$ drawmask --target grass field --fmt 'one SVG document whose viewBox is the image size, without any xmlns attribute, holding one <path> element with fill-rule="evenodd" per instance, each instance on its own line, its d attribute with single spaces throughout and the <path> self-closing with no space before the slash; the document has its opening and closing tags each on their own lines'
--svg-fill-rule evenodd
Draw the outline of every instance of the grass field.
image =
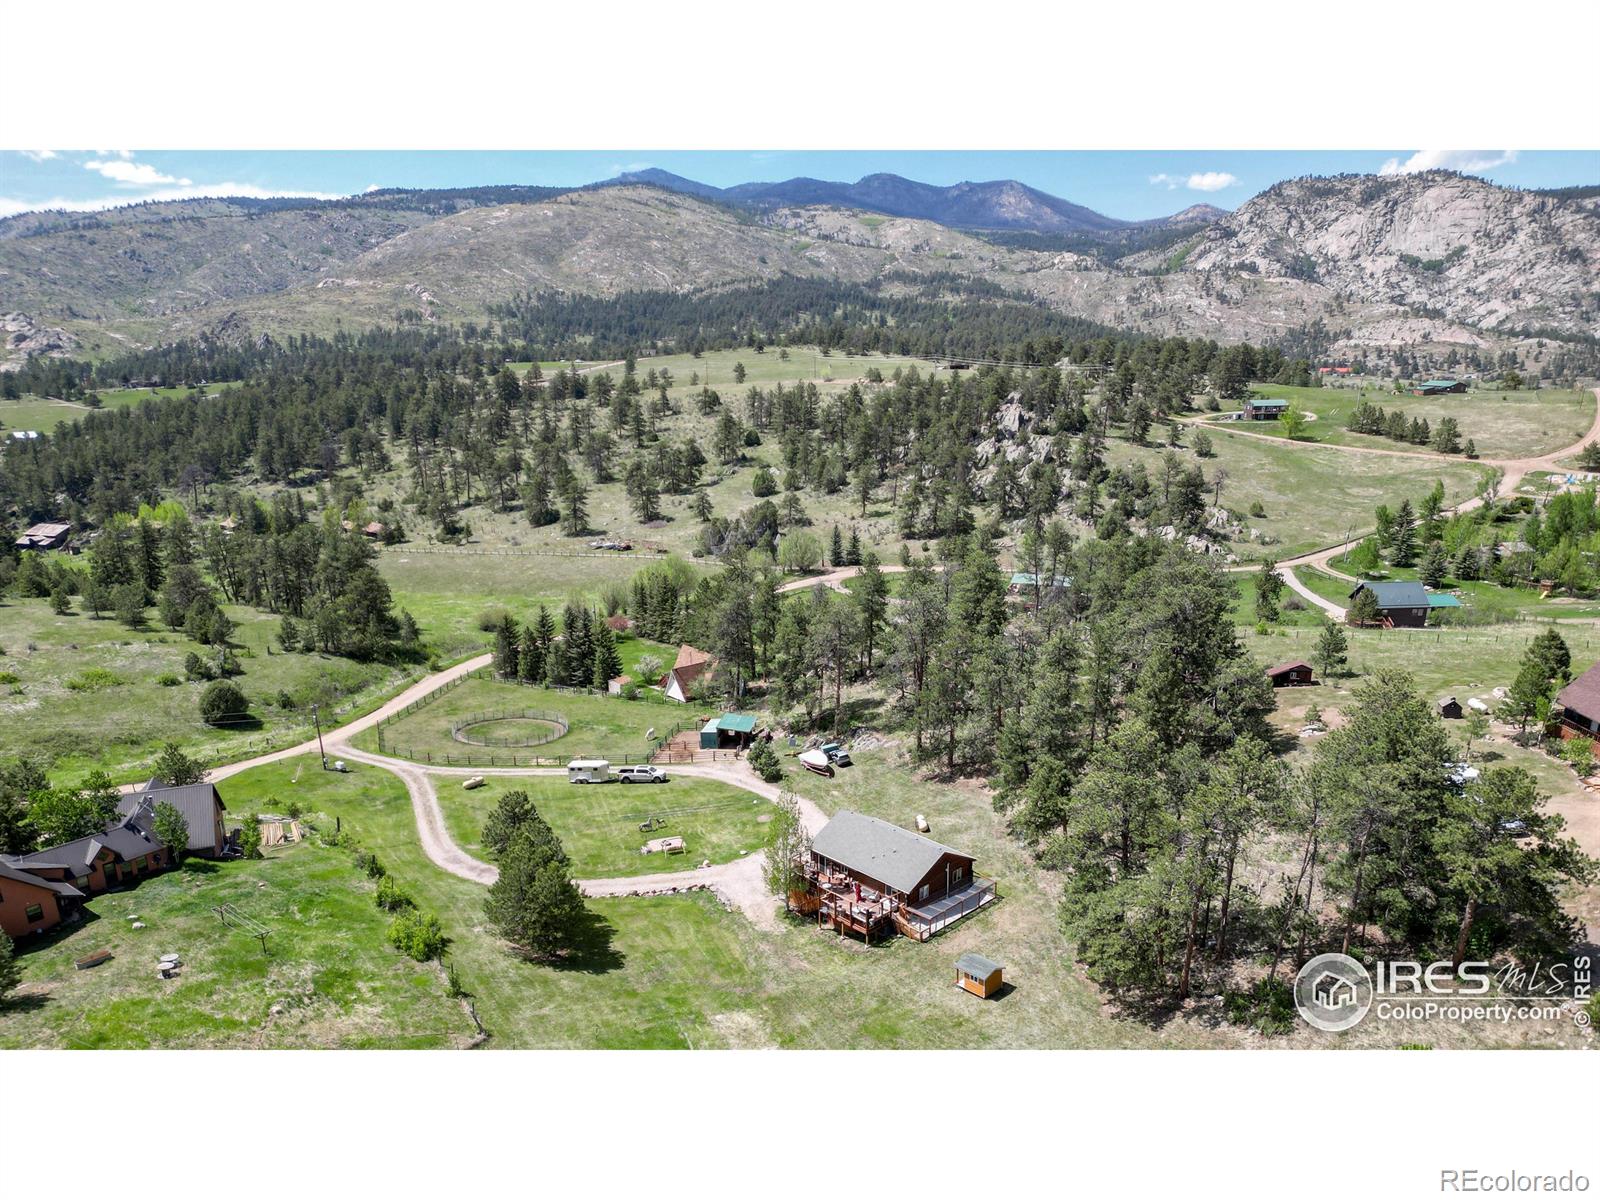
<svg viewBox="0 0 1600 1200">
<path fill-rule="evenodd" d="M 253 720 L 231 729 L 215 729 L 201 722 L 197 706 L 204 683 L 159 684 L 161 675 L 183 676 L 185 655 L 205 648 L 156 624 L 134 632 L 111 618 L 95 619 L 77 609 L 58 617 L 44 599 L 0 599 L 0 757 L 26 752 L 49 756 L 57 783 L 67 782 L 94 768 L 103 768 L 120 780 L 138 779 L 167 739 L 207 761 L 228 761 L 311 736 L 310 704 L 324 704 L 324 720 L 353 717 L 424 672 L 423 666 L 404 668 L 310 654 L 283 655 L 274 644 L 279 618 L 247 608 L 227 606 L 228 615 L 238 624 L 232 641 L 244 673 L 234 679 L 249 700 Z M 279 692 L 287 692 L 296 705 L 292 710 L 277 706 Z"/>
<path fill-rule="evenodd" d="M 1594 419 L 1596 401 L 1593 392 L 1550 389 L 1515 391 L 1473 390 L 1465 394 L 1426 398 L 1380 390 L 1348 387 L 1309 388 L 1259 384 L 1251 387 L 1257 395 L 1298 401 L 1307 412 L 1316 414 L 1316 420 L 1306 425 L 1303 442 L 1366 446 L 1431 453 L 1430 448 L 1399 443 L 1381 437 L 1352 433 L 1345 427 L 1350 413 L 1363 399 L 1389 412 L 1400 410 L 1409 418 L 1426 419 L 1433 428 L 1443 416 L 1457 419 L 1463 444 L 1470 438 L 1480 456 L 1492 458 L 1518 458 L 1542 455 L 1574 443 L 1586 433 Z M 1275 437 L 1285 436 L 1278 421 L 1249 422 L 1251 431 Z M 1225 407 L 1236 410 L 1240 405 L 1231 403 Z"/>
<path fill-rule="evenodd" d="M 690 706 L 552 690 L 474 676 L 416 711 L 385 724 L 381 731 L 383 752 L 416 761 L 463 764 L 470 757 L 473 763 L 488 764 L 490 755 L 499 755 L 503 765 L 512 754 L 523 759 L 534 755 L 559 761 L 592 754 L 618 761 L 640 761 L 653 747 L 645 735 L 652 727 L 660 737 L 676 724 L 697 724 L 713 713 Z M 530 710 L 554 711 L 570 724 L 567 736 L 527 751 L 489 750 L 460 743 L 450 735 L 453 724 L 478 713 Z M 355 737 L 357 747 L 377 751 L 379 730 L 367 730 Z"/>
<path fill-rule="evenodd" d="M 724 863 L 770 844 L 773 805 L 758 796 L 716 781 L 679 776 L 662 785 L 571 785 L 565 778 L 546 776 L 490 777 L 483 787 L 467 791 L 456 777 L 438 776 L 434 778 L 451 837 L 476 857 L 492 858 L 480 843 L 482 824 L 506 791 L 525 790 L 571 857 L 576 878 L 601 878 L 691 869 L 706 861 Z M 686 853 L 672 855 L 639 853 L 646 839 L 681 835 L 686 841 Z M 655 816 L 665 816 L 668 825 L 656 832 L 640 833 L 639 824 Z"/>
<path fill-rule="evenodd" d="M 577 958 L 554 968 L 514 958 L 483 924 L 483 887 L 441 873 L 421 856 L 408 798 L 398 780 L 374 769 L 340 777 L 299 759 L 253 770 L 228 781 L 232 790 L 296 797 L 308 809 L 338 816 L 425 908 L 438 912 L 452 941 L 451 955 L 490 1034 L 490 1047 L 796 1047 L 845 1048 L 1027 1046 L 1214 1046 L 1240 1041 L 1232 1032 L 1180 1021 L 1155 1026 L 1107 1019 L 1096 990 L 1080 977 L 1054 921 L 1053 900 L 1033 878 L 1024 853 L 1009 844 L 983 797 L 966 789 L 915 784 L 902 774 L 884 775 L 878 761 L 821 784 L 824 807 L 846 803 L 886 815 L 926 809 L 937 835 L 963 845 L 970 832 L 984 870 L 999 872 L 1005 900 L 925 946 L 899 940 L 870 950 L 797 922 L 764 933 L 705 894 L 589 901 L 596 925 Z M 953 987 L 952 960 L 970 949 L 1005 961 L 1016 989 L 1001 1002 L 982 1003 Z"/>
<path fill-rule="evenodd" d="M 0 1014 L 0 1047 L 131 1048 L 445 1048 L 465 1044 L 475 1032 L 459 1002 L 448 998 L 439 965 L 415 963 L 387 946 L 387 917 L 373 902 L 374 885 L 355 870 L 349 852 L 307 842 L 267 850 L 263 861 L 209 862 L 191 859 L 180 871 L 150 877 L 131 889 L 91 898 L 82 925 L 64 926 L 23 949 L 24 986 Z M 225 902 L 272 929 L 265 956 L 258 942 L 240 929 L 223 925 L 211 909 Z M 180 955 L 184 964 L 176 979 L 159 979 L 155 961 L 169 951 Z M 75 970 L 74 960 L 104 948 L 113 951 L 113 960 L 91 970 Z M 134 914 L 146 928 L 131 928 Z"/>
<path fill-rule="evenodd" d="M 532 618 L 542 603 L 559 623 L 561 607 L 570 600 L 593 604 L 603 584 L 626 583 L 634 571 L 655 560 L 641 556 L 588 557 L 436 551 L 401 545 L 381 552 L 376 564 L 391 588 L 395 606 L 412 612 L 432 649 L 443 659 L 467 657 L 490 648 L 492 636 L 478 628 L 479 617 L 487 611 L 505 609 L 521 622 Z M 619 644 L 626 668 L 633 665 L 627 638 Z M 571 551 L 575 543 L 569 542 L 562 548 Z M 635 653 L 646 652 L 636 644 Z"/>
<path fill-rule="evenodd" d="M 30 395 L 17 401 L 0 400 L 0 430 L 30 429 L 45 433 L 51 432 L 60 424 L 78 419 L 96 410 L 86 405 Z M 109 389 L 98 393 L 100 409 L 107 410 L 133 406 L 147 398 L 186 395 L 191 388 L 155 388 L 151 389 Z M 231 382 L 207 386 L 205 390 L 208 396 L 239 385 Z"/>
<path fill-rule="evenodd" d="M 1259 501 L 1267 516 L 1246 519 L 1246 525 L 1276 539 L 1271 546 L 1249 541 L 1234 544 L 1234 552 L 1244 559 L 1283 558 L 1334 544 L 1371 526 L 1376 505 L 1411 498 L 1414 503 L 1442 479 L 1449 503 L 1475 495 L 1490 469 L 1441 457 L 1438 464 L 1385 456 L 1352 454 L 1330 447 L 1285 444 L 1218 431 L 1212 437 L 1214 457 L 1199 460 L 1209 480 L 1220 468 L 1225 474 L 1222 505 L 1246 514 Z M 1143 462 L 1153 479 L 1158 478 L 1162 446 L 1136 446 L 1121 437 L 1108 441 L 1107 459 L 1113 464 Z M 1196 461 L 1191 450 L 1183 450 L 1185 466 Z M 1185 430 L 1184 444 L 1192 444 L 1193 430 Z"/>
</svg>

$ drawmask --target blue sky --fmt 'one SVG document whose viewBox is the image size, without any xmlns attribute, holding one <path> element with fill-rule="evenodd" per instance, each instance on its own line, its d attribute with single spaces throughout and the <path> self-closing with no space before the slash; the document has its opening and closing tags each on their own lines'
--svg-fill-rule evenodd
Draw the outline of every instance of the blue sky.
<svg viewBox="0 0 1600 1200">
<path fill-rule="evenodd" d="M 1510 185 L 1535 188 L 1600 182 L 1600 151 L 939 151 L 714 151 L 499 151 L 371 152 L 119 151 L 0 151 L 0 217 L 37 208 L 99 209 L 142 200 L 201 195 L 347 195 L 377 187 L 439 187 L 496 184 L 579 185 L 651 165 L 719 186 L 802 175 L 850 182 L 870 172 L 889 172 L 936 184 L 1011 178 L 1117 218 L 1138 219 L 1165 215 L 1200 201 L 1231 209 L 1280 179 L 1309 174 L 1400 172 L 1446 165 Z"/>
</svg>

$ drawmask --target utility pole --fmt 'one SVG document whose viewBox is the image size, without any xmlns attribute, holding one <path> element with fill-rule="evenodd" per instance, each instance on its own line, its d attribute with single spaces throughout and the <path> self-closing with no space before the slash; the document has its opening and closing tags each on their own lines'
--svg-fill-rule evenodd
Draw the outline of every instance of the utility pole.
<svg viewBox="0 0 1600 1200">
<path fill-rule="evenodd" d="M 319 705 L 313 703 L 312 710 L 316 729 L 322 768 L 323 770 L 327 770 L 327 762 L 325 750 L 323 744 L 320 722 Z"/>
</svg>

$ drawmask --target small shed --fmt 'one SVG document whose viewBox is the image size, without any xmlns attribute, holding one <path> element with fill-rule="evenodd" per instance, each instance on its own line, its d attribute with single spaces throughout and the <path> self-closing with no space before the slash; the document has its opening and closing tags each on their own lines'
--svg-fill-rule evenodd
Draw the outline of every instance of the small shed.
<svg viewBox="0 0 1600 1200">
<path fill-rule="evenodd" d="M 1312 667 L 1306 662 L 1297 660 L 1278 664 L 1267 669 L 1266 673 L 1274 687 L 1311 685 L 1315 682 Z"/>
<path fill-rule="evenodd" d="M 1455 696 L 1447 696 L 1438 702 L 1439 715 L 1445 719 L 1462 719 L 1464 715 L 1462 705 Z"/>
<path fill-rule="evenodd" d="M 957 986 L 981 998 L 988 998 L 998 994 L 1003 984 L 1003 966 L 976 953 L 965 953 L 955 962 Z"/>
<path fill-rule="evenodd" d="M 1467 390 L 1466 382 L 1454 380 L 1434 379 L 1421 382 L 1414 385 L 1411 389 L 1411 394 L 1419 396 L 1429 396 L 1449 394 L 1464 394 Z"/>
<path fill-rule="evenodd" d="M 700 749 L 744 749 L 754 740 L 756 720 L 753 715 L 745 714 L 724 713 L 710 720 L 700 730 Z"/>
<path fill-rule="evenodd" d="M 594 759 L 574 759 L 569 762 L 567 769 L 569 783 L 604 783 L 610 781 L 610 764 L 608 760 Z"/>
</svg>

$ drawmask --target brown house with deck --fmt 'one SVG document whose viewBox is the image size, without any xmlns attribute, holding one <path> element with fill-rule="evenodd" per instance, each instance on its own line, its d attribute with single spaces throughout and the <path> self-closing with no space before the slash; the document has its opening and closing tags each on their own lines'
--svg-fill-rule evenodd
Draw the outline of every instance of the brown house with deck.
<svg viewBox="0 0 1600 1200">
<path fill-rule="evenodd" d="M 977 877 L 972 856 L 886 821 L 843 809 L 814 837 L 808 870 L 807 912 L 814 903 L 820 924 L 831 926 L 840 933 L 860 936 L 869 943 L 897 932 L 921 942 L 997 897 L 995 882 Z"/>
<path fill-rule="evenodd" d="M 1581 737 L 1600 738 L 1600 664 L 1596 664 L 1576 678 L 1557 694 L 1556 703 L 1559 713 L 1559 733 L 1562 738 Z"/>
</svg>

